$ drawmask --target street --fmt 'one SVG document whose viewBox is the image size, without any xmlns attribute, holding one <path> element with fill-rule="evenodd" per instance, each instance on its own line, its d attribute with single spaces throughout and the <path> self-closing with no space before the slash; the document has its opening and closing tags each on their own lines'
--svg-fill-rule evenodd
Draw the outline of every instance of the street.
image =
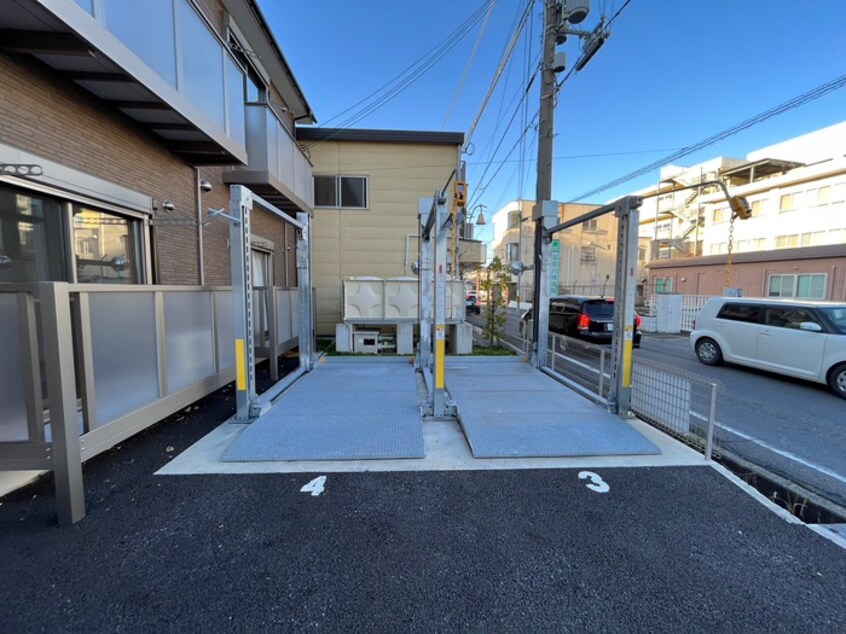
<svg viewBox="0 0 846 634">
<path fill-rule="evenodd" d="M 752 369 L 729 365 L 713 367 L 700 364 L 690 348 L 687 335 L 667 335 L 644 333 L 640 349 L 634 350 L 634 360 L 646 359 L 719 381 L 722 386 L 717 403 L 717 441 L 724 449 L 840 506 L 846 509 L 846 401 L 835 396 L 826 386 Z M 519 346 L 519 315 L 515 309 L 509 309 L 506 332 L 511 343 Z M 484 310 L 482 316 L 468 316 L 468 321 L 481 326 L 484 321 Z"/>
</svg>

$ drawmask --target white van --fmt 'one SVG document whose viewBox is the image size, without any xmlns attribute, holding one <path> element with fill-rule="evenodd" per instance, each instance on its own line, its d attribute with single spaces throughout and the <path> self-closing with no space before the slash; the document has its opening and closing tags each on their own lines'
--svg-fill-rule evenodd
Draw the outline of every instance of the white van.
<svg viewBox="0 0 846 634">
<path fill-rule="evenodd" d="M 690 335 L 690 343 L 699 360 L 706 365 L 719 365 L 724 361 L 757 368 L 829 385 L 838 396 L 846 399 L 846 303 L 758 298 L 740 298 L 721 297 L 708 300 L 695 319 L 694 328 Z"/>
</svg>

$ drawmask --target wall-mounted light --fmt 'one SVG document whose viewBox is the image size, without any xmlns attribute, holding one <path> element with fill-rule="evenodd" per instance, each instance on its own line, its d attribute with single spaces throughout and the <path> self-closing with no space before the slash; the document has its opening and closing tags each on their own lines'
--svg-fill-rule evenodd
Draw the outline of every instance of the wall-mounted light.
<svg viewBox="0 0 846 634">
<path fill-rule="evenodd" d="M 168 200 L 162 202 L 162 209 L 165 211 L 169 212 L 173 212 L 175 209 L 175 205 L 170 201 L 166 201 Z"/>
<path fill-rule="evenodd" d="M 208 193 L 212 191 L 213 187 L 212 183 L 207 179 L 202 179 L 199 183 L 200 190 L 204 193 Z"/>
</svg>

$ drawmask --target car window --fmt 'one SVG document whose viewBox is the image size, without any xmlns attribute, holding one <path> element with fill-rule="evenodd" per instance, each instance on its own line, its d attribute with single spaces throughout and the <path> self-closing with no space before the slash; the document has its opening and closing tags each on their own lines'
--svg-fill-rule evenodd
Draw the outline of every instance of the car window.
<svg viewBox="0 0 846 634">
<path fill-rule="evenodd" d="M 564 313 L 564 303 L 559 301 L 555 301 L 550 303 L 550 313 Z"/>
<path fill-rule="evenodd" d="M 606 301 L 597 301 L 595 302 L 586 302 L 584 311 L 589 317 L 596 318 L 613 318 L 614 306 L 612 302 Z"/>
<path fill-rule="evenodd" d="M 717 318 L 735 321 L 746 322 L 759 323 L 762 310 L 762 307 L 758 305 L 727 303 L 718 311 Z"/>
<path fill-rule="evenodd" d="M 817 319 L 809 309 L 793 307 L 782 307 L 768 307 L 766 310 L 765 323 L 772 326 L 785 328 L 800 329 L 801 323 L 808 322 L 819 323 Z"/>
<path fill-rule="evenodd" d="M 829 318 L 838 333 L 846 335 L 846 306 L 842 307 L 836 306 L 838 307 L 825 307 L 819 309 Z"/>
</svg>

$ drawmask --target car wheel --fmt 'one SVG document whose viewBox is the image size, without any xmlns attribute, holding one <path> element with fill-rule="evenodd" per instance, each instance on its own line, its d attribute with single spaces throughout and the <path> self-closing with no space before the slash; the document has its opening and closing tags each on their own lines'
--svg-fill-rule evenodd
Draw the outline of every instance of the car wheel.
<svg viewBox="0 0 846 634">
<path fill-rule="evenodd" d="M 723 360 L 722 352 L 718 344 L 713 340 L 709 338 L 702 338 L 696 342 L 695 349 L 699 361 L 706 365 L 715 366 L 722 364 Z"/>
<path fill-rule="evenodd" d="M 829 386 L 832 390 L 836 394 L 842 398 L 846 399 L 846 362 L 833 368 L 829 373 L 828 382 Z"/>
</svg>

